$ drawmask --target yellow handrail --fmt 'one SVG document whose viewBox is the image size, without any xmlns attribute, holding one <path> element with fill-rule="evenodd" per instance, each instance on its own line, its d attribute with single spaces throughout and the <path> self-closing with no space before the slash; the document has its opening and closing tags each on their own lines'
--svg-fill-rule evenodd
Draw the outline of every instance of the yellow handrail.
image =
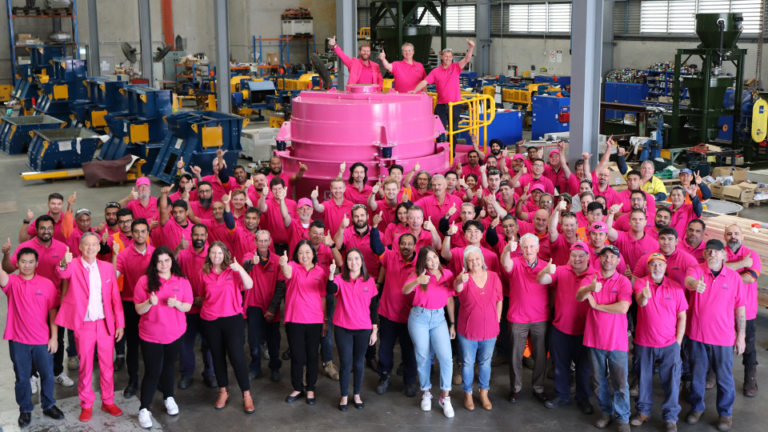
<svg viewBox="0 0 768 432">
<path fill-rule="evenodd" d="M 478 134 L 481 127 L 483 128 L 483 150 L 487 152 L 487 126 L 494 120 L 496 110 L 494 97 L 486 94 L 475 94 L 463 97 L 461 101 L 448 103 L 449 107 L 448 111 L 449 115 L 448 130 L 446 133 L 449 138 L 450 160 L 450 166 L 453 166 L 453 149 L 454 145 L 453 140 L 453 135 L 466 131 L 470 131 L 470 134 Z M 453 131 L 453 107 L 457 105 L 468 105 L 469 119 L 460 121 L 458 130 Z M 481 117 L 481 104 L 485 103 L 485 109 L 482 111 L 483 115 Z"/>
</svg>

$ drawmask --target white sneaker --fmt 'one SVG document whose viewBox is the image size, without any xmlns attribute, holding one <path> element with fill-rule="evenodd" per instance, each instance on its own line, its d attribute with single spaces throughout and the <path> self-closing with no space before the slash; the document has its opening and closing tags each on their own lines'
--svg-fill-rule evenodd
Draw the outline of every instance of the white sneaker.
<svg viewBox="0 0 768 432">
<path fill-rule="evenodd" d="M 168 397 L 170 398 L 165 399 L 164 403 L 168 414 L 169 415 L 173 416 L 178 415 L 179 411 L 178 406 L 175 401 L 173 397 Z"/>
<path fill-rule="evenodd" d="M 439 405 L 443 408 L 445 416 L 448 418 L 453 418 L 454 416 L 454 410 L 450 402 L 450 397 L 443 397 L 445 398 L 440 398 L 439 403 Z"/>
<path fill-rule="evenodd" d="M 148 429 L 152 428 L 153 424 L 151 413 L 146 409 L 141 409 L 139 413 L 138 418 L 140 425 L 143 428 Z"/>
<path fill-rule="evenodd" d="M 31 394 L 33 395 L 37 394 L 39 389 L 39 381 L 37 377 L 36 376 L 32 376 L 31 378 L 30 376 Z"/>
<path fill-rule="evenodd" d="M 67 376 L 65 372 L 62 372 L 61 374 L 55 377 L 55 383 L 59 384 L 65 387 L 72 387 L 75 383 Z"/>
<path fill-rule="evenodd" d="M 432 396 L 430 392 L 424 392 L 423 395 L 421 405 L 421 409 L 424 411 L 431 411 L 431 404 Z"/>
</svg>

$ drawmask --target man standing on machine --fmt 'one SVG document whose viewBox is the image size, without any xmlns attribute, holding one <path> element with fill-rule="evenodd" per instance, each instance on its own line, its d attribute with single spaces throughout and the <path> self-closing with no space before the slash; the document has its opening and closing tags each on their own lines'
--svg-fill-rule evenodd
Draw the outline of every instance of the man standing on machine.
<svg viewBox="0 0 768 432">
<path fill-rule="evenodd" d="M 360 84 L 375 84 L 381 92 L 383 85 L 383 80 L 378 63 L 370 61 L 371 48 L 366 42 L 358 48 L 359 58 L 351 58 L 345 54 L 343 50 L 336 43 L 336 35 L 327 42 L 344 65 L 349 69 L 349 76 L 347 85 Z"/>
<path fill-rule="evenodd" d="M 386 55 L 384 51 L 379 54 L 379 58 L 384 68 L 394 75 L 394 79 L 393 89 L 399 93 L 405 93 L 415 88 L 418 83 L 426 78 L 426 73 L 422 63 L 412 60 L 415 52 L 414 47 L 411 43 L 404 43 L 401 49 L 403 60 L 390 63 L 386 60 Z"/>
</svg>

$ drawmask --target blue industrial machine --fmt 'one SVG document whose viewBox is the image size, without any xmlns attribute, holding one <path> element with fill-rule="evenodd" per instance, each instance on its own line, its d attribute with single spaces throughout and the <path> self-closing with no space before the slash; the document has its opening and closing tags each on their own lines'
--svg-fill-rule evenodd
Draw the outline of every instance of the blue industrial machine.
<svg viewBox="0 0 768 432">
<path fill-rule="evenodd" d="M 47 82 L 53 74 L 53 66 L 50 61 L 56 58 L 64 57 L 64 47 L 61 45 L 32 45 L 25 48 L 29 53 L 30 63 L 25 65 L 14 64 L 16 76 L 16 83 L 11 96 L 13 100 L 18 100 L 20 105 L 19 116 L 34 115 L 34 106 L 33 99 L 39 97 L 40 84 Z"/>
<path fill-rule="evenodd" d="M 603 97 L 604 102 L 618 103 L 632 105 L 643 105 L 642 101 L 648 98 L 650 88 L 648 84 L 613 82 L 606 82 Z M 624 115 L 623 112 L 612 110 L 605 110 L 605 119 L 622 119 Z"/>
<path fill-rule="evenodd" d="M 168 131 L 151 173 L 155 177 L 170 184 L 176 172 L 176 162 L 182 157 L 186 166 L 199 166 L 202 170 L 202 175 L 212 175 L 212 163 L 216 156 L 216 151 L 220 149 L 227 151 L 224 158 L 229 167 L 234 167 L 237 163 L 239 152 L 243 150 L 240 141 L 241 131 L 249 121 L 239 116 L 210 111 L 176 113 L 167 117 Z"/>
<path fill-rule="evenodd" d="M 147 171 L 151 170 L 165 138 L 168 127 L 163 119 L 172 113 L 171 90 L 159 90 L 148 87 L 138 86 L 129 86 L 119 91 L 127 98 L 127 111 L 120 111 L 105 115 L 105 119 L 109 129 L 109 139 L 102 147 L 98 159 L 103 160 L 117 160 L 129 154 L 134 155 L 146 161 L 144 167 Z"/>
<path fill-rule="evenodd" d="M 237 85 L 236 91 L 232 92 L 232 112 L 245 116 L 252 116 L 253 121 L 264 121 L 264 116 L 262 110 L 269 109 L 267 98 L 275 94 L 275 87 L 274 82 L 266 80 L 264 81 L 255 81 L 248 79 L 242 79 Z"/>
<path fill-rule="evenodd" d="M 524 115 L 523 111 L 509 110 L 497 110 L 493 122 L 487 128 L 488 137 L 485 139 L 484 127 L 479 129 L 479 143 L 489 143 L 493 139 L 500 139 L 505 146 L 510 146 L 522 139 Z M 465 138 L 469 144 L 471 138 L 468 131 L 459 134 L 459 138 Z"/>
<path fill-rule="evenodd" d="M 547 95 L 537 95 L 532 97 L 532 111 L 531 136 L 533 140 L 543 139 L 544 136 L 549 133 L 564 132 L 569 131 L 570 119 L 570 97 L 558 97 Z"/>
<path fill-rule="evenodd" d="M 559 84 L 564 88 L 571 85 L 571 76 L 547 76 L 541 75 L 539 76 L 535 76 L 533 82 L 536 83 L 542 83 Z"/>
<path fill-rule="evenodd" d="M 120 90 L 124 89 L 128 86 L 128 82 L 119 80 L 113 81 L 105 78 L 97 77 L 91 77 L 86 80 L 88 99 L 75 101 L 71 105 L 72 114 L 73 120 L 89 129 L 103 131 L 107 126 L 105 115 L 115 112 L 125 111 L 128 99 Z"/>
<path fill-rule="evenodd" d="M 66 126 L 66 123 L 56 118 L 49 116 L 24 116 L 20 117 L 0 117 L 2 124 L 0 127 L 0 145 L 4 153 L 11 155 L 25 152 L 28 148 L 33 136 L 32 131 L 37 130 L 56 129 L 60 129 Z"/>
<path fill-rule="evenodd" d="M 663 148 L 664 140 L 664 124 L 663 109 L 656 109 L 651 114 L 651 118 L 648 119 L 651 126 L 657 129 L 651 132 L 651 139 L 644 144 L 640 156 L 639 160 L 644 161 L 649 159 L 654 160 L 661 157 L 661 149 Z"/>
<path fill-rule="evenodd" d="M 42 115 L 50 115 L 71 124 L 72 120 L 70 116 L 71 112 L 70 104 L 75 101 L 88 98 L 87 89 L 85 83 L 87 71 L 86 61 L 70 58 L 56 58 L 51 60 L 53 73 L 48 82 L 39 84 L 43 93 L 35 106 L 35 111 Z"/>
<path fill-rule="evenodd" d="M 100 141 L 99 135 L 87 129 L 79 128 L 68 128 L 64 129 L 38 130 L 32 131 L 33 137 L 29 147 L 28 156 L 28 165 L 32 170 L 40 172 L 55 170 L 77 168 L 81 167 L 82 163 L 91 161 Z"/>
</svg>

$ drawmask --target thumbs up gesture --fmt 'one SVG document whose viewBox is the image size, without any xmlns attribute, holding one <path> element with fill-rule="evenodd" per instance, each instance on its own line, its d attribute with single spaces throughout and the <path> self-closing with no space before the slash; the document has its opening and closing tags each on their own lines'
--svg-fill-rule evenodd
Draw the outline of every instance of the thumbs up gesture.
<svg viewBox="0 0 768 432">
<path fill-rule="evenodd" d="M 183 250 L 188 248 L 189 246 L 189 241 L 186 239 L 184 234 L 182 234 L 182 236 L 180 244 L 180 249 Z"/>
<path fill-rule="evenodd" d="M 552 259 L 550 259 L 548 264 L 544 269 L 546 273 L 551 275 L 555 274 L 557 267 L 558 266 L 554 265 Z"/>
<path fill-rule="evenodd" d="M 341 173 L 345 172 L 346 167 L 346 163 L 345 161 L 340 164 L 340 171 Z"/>
<path fill-rule="evenodd" d="M 10 238 L 8 238 L 6 243 L 3 244 L 2 249 L 2 253 L 5 255 L 9 254 L 12 246 Z"/>
<path fill-rule="evenodd" d="M 139 199 L 139 195 L 134 186 L 132 189 L 132 196 L 133 200 L 137 200 Z"/>
<path fill-rule="evenodd" d="M 372 194 L 375 195 L 378 193 L 381 187 L 381 182 L 379 182 L 375 184 L 372 189 Z"/>
<path fill-rule="evenodd" d="M 74 204 L 76 201 L 76 191 L 71 195 L 69 196 L 67 201 L 70 206 Z"/>
<path fill-rule="evenodd" d="M 32 209 L 28 209 L 26 221 L 30 222 L 32 221 L 34 217 L 34 213 L 30 210 Z"/>
<path fill-rule="evenodd" d="M 113 254 L 115 255 L 119 254 L 120 250 L 120 245 L 116 242 L 114 242 L 112 248 Z"/>
<path fill-rule="evenodd" d="M 239 263 L 237 261 L 235 257 L 233 257 L 233 261 L 230 265 L 229 267 L 234 271 L 240 272 L 239 271 L 243 270 L 243 269 Z"/>
<path fill-rule="evenodd" d="M 101 239 L 101 243 L 107 243 L 108 239 L 108 234 L 107 230 L 104 230 L 102 233 Z"/>
<path fill-rule="evenodd" d="M 176 307 L 179 303 L 175 294 L 174 296 L 168 299 L 167 304 L 170 307 Z"/>
<path fill-rule="evenodd" d="M 599 293 L 602 289 L 602 283 L 598 282 L 597 280 L 597 276 L 595 276 L 592 283 L 592 291 L 596 293 Z"/>
<path fill-rule="evenodd" d="M 383 211 L 382 211 L 379 213 L 374 215 L 373 219 L 373 223 L 372 227 L 376 229 L 383 219 Z"/>
<path fill-rule="evenodd" d="M 508 242 L 504 249 L 508 251 L 509 252 L 514 252 L 516 251 L 518 247 L 518 243 L 516 242 Z"/>
<path fill-rule="evenodd" d="M 567 203 L 565 200 L 561 200 L 558 205 L 558 210 L 559 212 L 563 212 L 565 211 L 567 207 Z"/>
<path fill-rule="evenodd" d="M 317 200 L 319 196 L 319 186 L 318 186 L 311 192 L 310 196 L 312 201 L 317 201 Z"/>
<path fill-rule="evenodd" d="M 97 231 L 104 231 L 106 227 L 106 223 L 107 222 L 103 221 L 97 226 Z"/>
<path fill-rule="evenodd" d="M 346 214 L 344 214 L 342 222 L 342 228 L 346 229 L 347 228 L 349 227 L 350 223 L 350 221 Z"/>
<path fill-rule="evenodd" d="M 434 227 L 431 221 L 431 216 L 430 216 L 427 221 L 425 221 L 423 225 L 423 229 L 428 231 L 432 231 Z"/>
<path fill-rule="evenodd" d="M 334 243 L 333 239 L 331 235 L 331 232 L 332 231 L 328 230 L 326 235 L 323 238 L 323 244 L 324 244 L 329 247 Z"/>
<path fill-rule="evenodd" d="M 268 196 L 269 192 L 269 187 L 265 185 L 262 189 L 261 191 L 261 195 L 264 196 Z"/>
<path fill-rule="evenodd" d="M 70 250 L 68 246 L 63 260 L 65 264 L 69 264 L 72 261 L 73 257 L 72 252 L 71 254 Z"/>
<path fill-rule="evenodd" d="M 429 282 L 430 278 L 427 274 L 427 270 L 424 270 L 421 275 L 420 274 L 417 278 L 417 282 L 421 285 L 427 285 Z"/>
<path fill-rule="evenodd" d="M 284 254 L 280 257 L 279 262 L 280 266 L 284 266 L 288 264 L 288 260 L 287 251 L 284 251 Z"/>
<path fill-rule="evenodd" d="M 458 275 L 458 280 L 462 283 L 467 283 L 469 278 L 469 276 L 466 272 L 466 270 L 462 265 L 462 270 L 459 276 Z"/>
<path fill-rule="evenodd" d="M 449 210 L 448 209 L 447 215 L 448 217 L 452 217 L 456 212 L 457 211 L 456 207 L 456 203 L 454 202 Z"/>
<path fill-rule="evenodd" d="M 490 227 L 492 229 L 494 229 L 499 225 L 500 221 L 500 217 L 498 215 L 496 218 L 492 220 Z"/>
<path fill-rule="evenodd" d="M 329 267 L 329 280 L 332 280 L 335 274 L 337 268 L 335 262 L 332 262 Z"/>
<path fill-rule="evenodd" d="M 149 297 L 150 303 L 153 307 L 154 306 L 158 304 L 158 299 L 154 291 L 153 293 L 150 293 L 150 299 Z"/>
<path fill-rule="evenodd" d="M 447 234 L 450 236 L 454 235 L 458 232 L 458 228 L 456 225 L 455 221 L 453 222 L 452 222 Z"/>
<path fill-rule="evenodd" d="M 646 284 L 644 288 L 643 287 L 642 295 L 645 300 L 647 300 L 651 299 L 652 295 L 648 281 L 646 281 Z"/>
<path fill-rule="evenodd" d="M 707 287 L 704 279 L 704 275 L 702 275 L 699 280 L 697 284 L 696 291 L 699 293 L 703 293 L 705 292 Z"/>
</svg>

